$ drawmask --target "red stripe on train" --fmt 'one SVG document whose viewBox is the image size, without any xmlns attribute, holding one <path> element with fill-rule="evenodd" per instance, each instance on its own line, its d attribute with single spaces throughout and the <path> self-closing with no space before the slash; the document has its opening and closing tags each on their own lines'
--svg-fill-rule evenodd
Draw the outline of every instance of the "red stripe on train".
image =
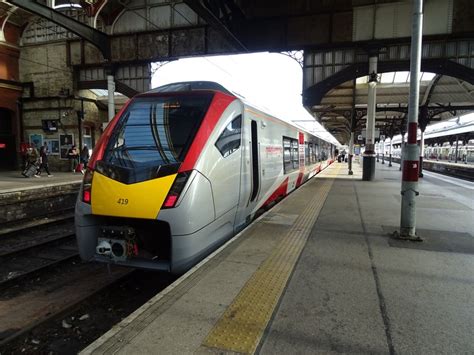
<svg viewBox="0 0 474 355">
<path fill-rule="evenodd" d="M 297 179 L 296 185 L 297 187 L 301 185 L 302 183 L 303 178 L 304 174 L 305 173 L 300 172 Z"/>
<path fill-rule="evenodd" d="M 192 170 L 204 147 L 222 114 L 225 110 L 225 109 L 237 98 L 220 92 L 216 92 L 212 100 L 208 110 L 194 139 L 190 148 L 183 162 L 180 167 L 179 172 L 182 172 Z"/>
<path fill-rule="evenodd" d="M 262 206 L 263 207 L 265 207 L 266 206 L 280 197 L 282 197 L 286 195 L 288 187 L 289 178 L 287 177 L 283 182 L 272 194 L 265 202 Z"/>
</svg>

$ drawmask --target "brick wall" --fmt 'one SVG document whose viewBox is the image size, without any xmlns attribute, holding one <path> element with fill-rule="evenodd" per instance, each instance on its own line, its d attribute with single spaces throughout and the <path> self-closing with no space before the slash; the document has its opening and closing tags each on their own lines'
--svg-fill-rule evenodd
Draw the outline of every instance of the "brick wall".
<svg viewBox="0 0 474 355">
<path fill-rule="evenodd" d="M 63 212 L 70 210 L 74 207 L 80 185 L 80 183 L 67 184 L 20 191 L 0 194 L 0 225 L 6 223 L 10 223 L 22 220 L 29 220 L 33 218 Z"/>
<path fill-rule="evenodd" d="M 20 74 L 21 82 L 34 82 L 34 97 L 30 97 L 25 93 L 23 100 L 23 120 L 25 137 L 27 141 L 31 135 L 41 135 L 43 139 L 58 140 L 61 134 L 73 134 L 74 143 L 79 146 L 79 122 L 77 112 L 81 111 L 81 97 L 85 98 L 83 106 L 85 112 L 83 126 L 91 129 L 92 147 L 101 134 L 102 122 L 107 122 L 107 115 L 105 111 L 101 111 L 95 103 L 88 100 L 95 100 L 96 96 L 90 90 L 74 91 L 73 75 L 72 68 L 67 66 L 66 55 L 66 41 L 35 45 L 28 45 L 21 48 L 20 61 L 21 59 Z M 50 167 L 52 171 L 68 171 L 70 162 L 66 159 L 61 159 L 59 154 L 52 154 L 49 158 Z M 42 127 L 42 120 L 57 120 L 59 123 L 57 132 L 45 132 Z"/>
</svg>

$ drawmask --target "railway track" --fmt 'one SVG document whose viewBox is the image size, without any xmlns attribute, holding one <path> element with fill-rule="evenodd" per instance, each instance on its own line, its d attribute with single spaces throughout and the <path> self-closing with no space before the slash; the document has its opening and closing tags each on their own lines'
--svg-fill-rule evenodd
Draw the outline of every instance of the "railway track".
<svg viewBox="0 0 474 355">
<path fill-rule="evenodd" d="M 74 353 L 86 346 L 170 283 L 170 275 L 138 271 L 129 268 L 115 267 L 108 269 L 106 265 L 93 263 L 82 263 L 79 258 L 74 237 L 73 215 L 67 213 L 61 216 L 50 216 L 27 223 L 3 226 L 0 230 L 0 354 L 33 353 Z M 87 319 L 83 319 L 86 313 Z"/>
<path fill-rule="evenodd" d="M 0 287 L 19 278 L 72 258 L 77 257 L 78 254 L 74 239 L 73 216 L 67 215 L 60 218 L 52 218 L 48 224 L 44 222 L 38 226 L 28 225 L 23 229 L 11 226 L 7 229 L 0 232 Z"/>
</svg>

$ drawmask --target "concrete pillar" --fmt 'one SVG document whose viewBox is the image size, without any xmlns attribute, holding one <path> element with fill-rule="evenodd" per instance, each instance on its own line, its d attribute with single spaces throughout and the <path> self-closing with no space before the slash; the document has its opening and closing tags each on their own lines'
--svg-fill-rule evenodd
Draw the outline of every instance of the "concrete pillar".
<svg viewBox="0 0 474 355">
<path fill-rule="evenodd" d="M 114 77 L 113 75 L 109 75 L 107 76 L 108 94 L 108 118 L 109 122 L 114 118 L 115 114 L 115 105 L 114 98 L 115 86 Z"/>
<path fill-rule="evenodd" d="M 369 59 L 369 72 L 368 95 L 367 115 L 366 134 L 366 148 L 363 157 L 363 175 L 362 179 L 365 181 L 369 181 L 374 180 L 375 176 L 375 126 L 376 104 L 377 67 L 378 56 L 371 56 Z"/>
<path fill-rule="evenodd" d="M 351 132 L 350 135 L 349 149 L 348 164 L 348 173 L 349 175 L 353 175 L 352 166 L 352 161 L 354 153 L 354 132 Z"/>
<path fill-rule="evenodd" d="M 424 150 L 424 132 L 425 131 L 421 130 L 420 139 L 420 149 L 419 168 L 419 177 L 423 177 L 423 168 Z"/>
<path fill-rule="evenodd" d="M 419 195 L 418 188 L 419 158 L 419 149 L 417 143 L 419 95 L 421 58 L 422 31 L 423 19 L 423 0 L 413 0 L 412 33 L 410 63 L 410 93 L 408 109 L 408 118 L 407 133 L 408 131 L 407 143 L 404 154 L 401 194 L 402 195 L 401 208 L 401 214 L 399 238 L 411 240 L 421 240 L 416 234 L 416 201 L 415 197 Z"/>
</svg>

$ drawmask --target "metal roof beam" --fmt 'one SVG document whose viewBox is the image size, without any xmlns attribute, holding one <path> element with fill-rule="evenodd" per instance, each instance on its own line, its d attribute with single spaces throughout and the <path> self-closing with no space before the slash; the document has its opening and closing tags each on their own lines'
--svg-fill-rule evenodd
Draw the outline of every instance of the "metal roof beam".
<svg viewBox="0 0 474 355">
<path fill-rule="evenodd" d="M 224 25 L 216 15 L 199 0 L 183 0 L 194 12 L 221 33 L 231 46 L 238 50 L 247 51 L 247 49 L 243 43 L 231 32 L 229 28 Z"/>
<path fill-rule="evenodd" d="M 41 4 L 33 0 L 8 0 L 9 3 L 48 20 L 64 28 L 96 46 L 101 52 L 105 59 L 111 60 L 110 42 L 108 35 L 67 16 L 51 8 Z"/>
</svg>

